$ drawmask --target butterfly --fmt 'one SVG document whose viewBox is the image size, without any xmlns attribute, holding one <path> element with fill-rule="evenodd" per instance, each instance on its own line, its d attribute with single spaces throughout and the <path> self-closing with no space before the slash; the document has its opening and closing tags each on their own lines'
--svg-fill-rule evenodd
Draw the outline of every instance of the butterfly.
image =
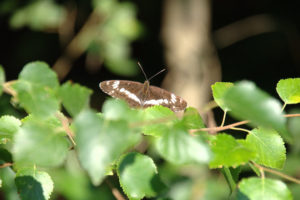
<svg viewBox="0 0 300 200">
<path fill-rule="evenodd" d="M 182 98 L 164 89 L 155 86 L 151 86 L 149 80 L 158 74 L 165 70 L 162 70 L 153 76 L 149 79 L 147 79 L 146 75 L 142 68 L 140 64 L 139 65 L 147 80 L 143 83 L 126 80 L 111 80 L 100 82 L 99 86 L 102 91 L 107 94 L 115 98 L 122 99 L 128 103 L 130 107 L 137 108 L 145 108 L 156 105 L 161 105 L 169 108 L 175 112 L 181 111 L 185 109 L 188 103 Z"/>
</svg>

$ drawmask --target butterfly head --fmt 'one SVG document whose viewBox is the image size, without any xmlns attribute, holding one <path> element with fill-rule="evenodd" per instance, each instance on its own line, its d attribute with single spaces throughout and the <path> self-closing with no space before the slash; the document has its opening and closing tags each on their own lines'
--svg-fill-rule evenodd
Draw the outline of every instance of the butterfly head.
<svg viewBox="0 0 300 200">
<path fill-rule="evenodd" d="M 144 83 L 143 89 L 143 93 L 146 97 L 149 93 L 149 91 L 150 83 L 147 79 Z"/>
</svg>

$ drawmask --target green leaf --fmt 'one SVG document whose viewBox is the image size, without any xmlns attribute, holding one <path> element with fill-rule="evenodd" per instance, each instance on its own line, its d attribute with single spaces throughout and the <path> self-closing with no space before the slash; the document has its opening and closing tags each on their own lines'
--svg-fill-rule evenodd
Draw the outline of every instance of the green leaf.
<svg viewBox="0 0 300 200">
<path fill-rule="evenodd" d="M 277 92 L 283 101 L 287 104 L 295 104 L 300 103 L 300 78 L 289 78 L 287 79 L 282 79 L 277 83 L 277 87 L 276 88 Z"/>
<path fill-rule="evenodd" d="M 0 190 L 3 195 L 4 193 L 5 199 L 10 200 L 21 200 L 19 195 L 17 191 L 17 188 L 15 182 L 15 178 L 16 174 L 13 170 L 13 169 L 9 167 L 5 167 L 0 169 L 0 177 L 2 180 L 2 186 Z"/>
<path fill-rule="evenodd" d="M 42 118 L 46 118 L 53 114 L 57 111 L 59 110 L 59 102 L 57 98 L 56 97 L 55 91 L 50 88 L 46 88 L 37 84 L 30 84 L 32 83 L 25 81 L 19 80 L 12 85 L 13 89 L 17 92 L 17 98 L 20 103 L 21 106 L 29 113 L 31 113 L 37 116 Z"/>
<path fill-rule="evenodd" d="M 17 172 L 16 176 L 15 181 L 17 188 L 22 200 L 31 200 L 35 199 L 44 200 L 50 199 L 50 196 L 53 190 L 53 182 L 51 178 L 48 174 L 48 173 L 42 171 L 38 171 L 35 169 L 22 169 Z"/>
<path fill-rule="evenodd" d="M 4 144 L 9 140 L 11 140 L 14 134 L 18 131 L 21 124 L 20 120 L 12 116 L 5 115 L 0 118 L 0 144 Z"/>
<path fill-rule="evenodd" d="M 212 90 L 212 93 L 215 101 L 218 105 L 220 107 L 226 112 L 227 111 L 231 109 L 225 104 L 224 103 L 224 96 L 227 90 L 233 86 L 234 84 L 230 82 L 217 82 L 211 86 Z"/>
<path fill-rule="evenodd" d="M 182 121 L 187 129 L 196 129 L 205 128 L 204 122 L 203 121 L 201 117 L 196 108 L 189 107 L 184 111 L 184 115 Z"/>
<path fill-rule="evenodd" d="M 269 199 L 276 200 L 291 200 L 293 199 L 291 193 L 287 187 L 284 183 L 278 180 L 269 179 L 265 178 L 264 179 L 260 178 L 245 178 L 240 182 L 239 187 L 241 192 L 245 195 L 251 200 L 265 199 L 265 200 Z"/>
<path fill-rule="evenodd" d="M 41 166 L 48 167 L 52 167 L 60 165 L 64 160 L 68 151 L 69 145 L 66 135 L 62 128 L 55 125 L 56 123 L 54 119 L 44 121 L 31 117 L 23 121 L 23 125 L 15 135 L 14 139 L 13 150 L 13 156 L 17 166 L 31 166 L 34 164 Z"/>
<path fill-rule="evenodd" d="M 134 145 L 139 139 L 139 135 L 131 132 L 128 125 L 125 121 L 117 121 L 105 120 L 94 112 L 90 110 L 83 110 L 75 119 L 74 124 L 76 135 L 76 148 L 79 154 L 79 159 L 83 167 L 88 173 L 94 185 L 99 185 L 102 181 L 111 165 L 127 148 Z"/>
<path fill-rule="evenodd" d="M 144 126 L 142 130 L 145 135 L 160 136 L 164 135 L 168 131 L 169 127 L 173 124 L 175 118 L 176 119 L 177 119 L 176 115 L 168 108 L 161 106 L 151 106 L 153 107 L 149 107 L 144 110 L 144 120 L 150 124 L 145 126 Z"/>
<path fill-rule="evenodd" d="M 41 86 L 53 88 L 58 87 L 59 85 L 58 79 L 56 73 L 51 69 L 50 68 L 47 63 L 39 61 L 35 61 L 37 62 L 33 62 L 26 64 L 22 70 L 19 75 L 19 79 L 22 80 L 29 82 L 33 84 L 37 84 Z"/>
<path fill-rule="evenodd" d="M 109 120 L 123 120 L 131 122 L 135 122 L 143 120 L 142 119 L 140 110 L 133 109 L 129 107 L 127 103 L 124 101 L 123 100 L 110 98 L 104 102 L 102 110 L 104 118 L 108 119 Z"/>
<path fill-rule="evenodd" d="M 209 149 L 203 140 L 200 136 L 193 136 L 188 133 L 185 128 L 181 123 L 177 123 L 174 127 L 167 130 L 161 137 L 157 139 L 156 144 L 156 148 L 162 157 L 167 160 L 173 163 L 178 164 L 182 164 L 195 162 L 200 163 L 207 163 L 210 159 L 210 153 Z"/>
<path fill-rule="evenodd" d="M 249 146 L 249 148 L 255 152 L 256 152 L 256 157 L 254 161 L 265 166 L 280 169 L 282 169 L 284 165 L 286 158 L 286 151 L 283 140 L 277 132 L 273 130 L 264 128 L 256 128 L 258 129 L 253 129 L 250 134 L 247 135 L 246 141 Z"/>
<path fill-rule="evenodd" d="M 164 184 L 160 180 L 157 170 L 156 166 L 151 158 L 145 155 L 137 153 L 129 153 L 121 158 L 118 164 L 117 171 L 120 180 L 120 184 L 124 191 L 130 199 L 141 199 L 146 196 L 147 197 L 154 197 L 160 191 L 164 188 Z"/>
<path fill-rule="evenodd" d="M 10 20 L 10 26 L 13 28 L 20 28 L 26 26 L 27 26 L 34 30 L 44 31 L 49 30 L 57 30 L 63 21 L 64 19 L 65 21 L 66 12 L 62 5 L 59 4 L 54 1 L 36 1 L 26 4 L 17 10 L 14 9 L 14 11 Z"/>
<path fill-rule="evenodd" d="M 8 162 L 11 163 L 13 162 L 11 153 L 6 149 L 4 148 L 0 148 L 0 164 L 3 164 Z"/>
<path fill-rule="evenodd" d="M 225 134 L 219 134 L 213 138 L 212 139 L 211 144 L 211 148 L 214 155 L 213 158 L 210 163 L 210 168 L 219 168 L 224 166 L 227 167 L 236 167 L 247 162 L 251 159 L 255 158 L 255 153 L 248 148 L 244 144 L 242 140 L 237 140 L 233 137 L 229 135 Z"/>
<path fill-rule="evenodd" d="M 286 129 L 285 124 L 286 120 L 281 111 L 281 105 L 278 100 L 276 100 L 260 89 L 256 87 L 254 83 L 247 81 L 243 81 L 238 83 L 227 91 L 224 97 L 224 102 L 231 111 L 228 113 L 241 120 L 250 120 L 252 126 L 262 126 L 272 128 L 276 130 L 288 141 L 290 141 L 290 136 Z"/>
<path fill-rule="evenodd" d="M 16 97 L 20 104 L 28 113 L 32 113 L 40 117 L 47 117 L 52 114 L 56 112 L 59 108 L 59 102 L 56 96 L 56 90 L 59 85 L 57 76 L 54 71 L 51 70 L 47 64 L 43 62 L 38 61 L 36 62 L 32 62 L 26 65 L 25 65 L 23 69 L 19 75 L 19 80 L 13 84 L 12 83 L 12 88 L 16 91 L 17 95 Z"/>
<path fill-rule="evenodd" d="M 0 67 L 0 95 L 2 95 L 3 89 L 3 85 L 5 81 L 5 73 L 3 68 L 1 64 Z"/>
<path fill-rule="evenodd" d="M 62 100 L 63 105 L 71 116 L 75 116 L 82 110 L 86 107 L 88 106 L 90 95 L 92 94 L 92 90 L 78 84 L 73 84 L 69 81 L 68 81 L 61 86 L 59 90 L 59 95 Z"/>
</svg>

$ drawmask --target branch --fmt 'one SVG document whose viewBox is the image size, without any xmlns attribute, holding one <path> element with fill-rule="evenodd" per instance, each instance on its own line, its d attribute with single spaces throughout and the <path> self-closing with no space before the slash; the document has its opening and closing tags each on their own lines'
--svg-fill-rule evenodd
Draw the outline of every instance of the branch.
<svg viewBox="0 0 300 200">
<path fill-rule="evenodd" d="M 1 165 L 0 164 L 0 168 L 3 168 L 8 167 L 13 165 L 14 164 L 7 162 L 9 163 L 5 163 Z"/>
<path fill-rule="evenodd" d="M 201 131 L 207 131 L 218 132 L 232 128 L 234 128 L 234 127 L 249 123 L 251 121 L 247 120 L 244 120 L 246 121 L 237 122 L 229 125 L 218 127 L 206 128 L 196 129 L 192 129 L 188 132 L 193 133 Z"/>
<path fill-rule="evenodd" d="M 105 181 L 109 187 L 112 191 L 112 193 L 117 200 L 126 200 L 126 199 L 121 193 L 118 189 L 111 185 L 111 183 L 107 180 L 105 180 Z"/>
<path fill-rule="evenodd" d="M 285 174 L 272 169 L 267 168 L 260 165 L 254 162 L 251 163 L 261 170 L 269 172 L 273 174 L 275 174 L 283 178 L 295 183 L 300 184 L 300 180 L 293 177 L 289 176 Z"/>
<path fill-rule="evenodd" d="M 229 125 L 217 127 L 207 128 L 196 129 L 192 129 L 188 132 L 193 133 L 201 131 L 205 131 L 218 132 L 225 130 L 234 128 L 234 127 L 249 123 L 251 121 L 249 120 L 245 120 L 243 121 L 237 122 Z M 300 117 L 300 114 L 286 114 L 282 116 L 289 118 L 290 117 Z"/>
<path fill-rule="evenodd" d="M 14 97 L 18 96 L 17 95 L 17 94 L 11 87 L 12 84 L 16 82 L 16 80 L 12 80 L 14 81 L 9 81 L 4 83 L 3 86 L 3 91 L 8 94 Z"/>
<path fill-rule="evenodd" d="M 80 30 L 71 41 L 67 46 L 64 53 L 62 55 L 54 64 L 52 69 L 57 72 L 60 81 L 61 80 L 70 72 L 70 71 L 72 67 L 72 62 L 76 59 L 80 57 L 86 50 L 91 41 L 96 37 L 98 32 L 97 26 L 100 26 L 98 25 L 104 21 L 102 20 L 101 20 L 99 15 L 97 9 L 94 9 L 85 23 Z"/>
</svg>

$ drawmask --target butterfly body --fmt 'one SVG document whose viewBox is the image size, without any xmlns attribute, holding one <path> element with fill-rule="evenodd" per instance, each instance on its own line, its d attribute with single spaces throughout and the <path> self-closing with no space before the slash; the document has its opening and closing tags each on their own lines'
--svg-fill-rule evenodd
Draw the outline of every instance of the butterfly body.
<svg viewBox="0 0 300 200">
<path fill-rule="evenodd" d="M 151 86 L 147 79 L 143 84 L 139 82 L 123 80 L 110 80 L 108 81 L 104 81 L 99 84 L 102 91 L 113 97 L 125 100 L 131 107 L 138 108 L 144 108 L 156 105 L 161 105 L 169 108 L 174 112 L 183 110 L 186 108 L 187 104 L 185 100 L 178 96 L 161 88 L 155 86 Z"/>
</svg>

